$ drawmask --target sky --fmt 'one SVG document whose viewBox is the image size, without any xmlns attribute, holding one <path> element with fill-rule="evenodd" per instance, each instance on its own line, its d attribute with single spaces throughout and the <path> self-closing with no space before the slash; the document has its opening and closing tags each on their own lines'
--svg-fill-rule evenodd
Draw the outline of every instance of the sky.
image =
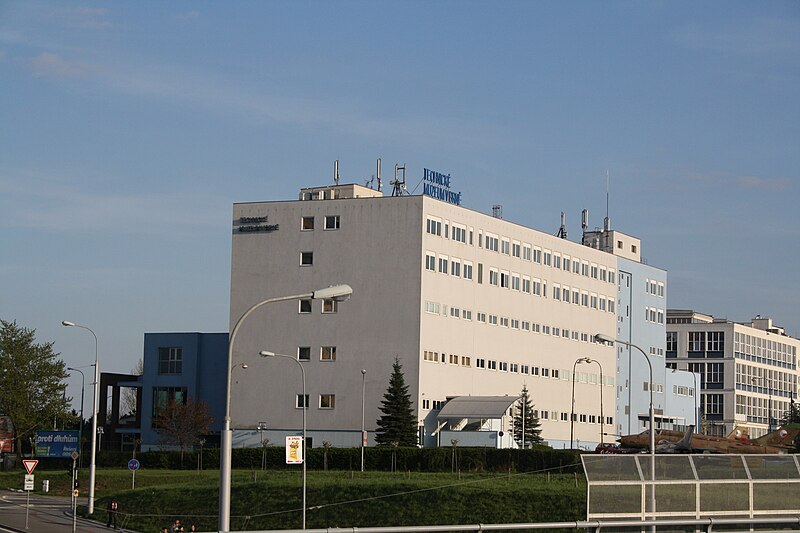
<svg viewBox="0 0 800 533">
<path fill-rule="evenodd" d="M 554 234 L 564 210 L 571 239 L 579 241 L 581 209 L 588 208 L 591 227 L 602 225 L 608 185 L 612 227 L 642 239 L 642 254 L 649 264 L 668 270 L 668 307 L 689 308 L 740 322 L 769 315 L 791 335 L 800 337 L 800 2 L 750 2 L 519 2 L 435 1 L 86 2 L 0 2 L 0 318 L 36 330 L 38 342 L 52 342 L 66 364 L 91 372 L 95 344 L 89 332 L 59 325 L 65 319 L 91 327 L 98 335 L 101 371 L 129 372 L 142 355 L 144 332 L 189 331 L 228 331 L 232 203 L 296 198 L 300 187 L 331 184 L 334 159 L 339 159 L 342 183 L 365 183 L 382 157 L 384 184 L 391 178 L 395 162 L 407 164 L 409 189 L 419 194 L 423 167 L 450 174 L 465 207 L 487 213 L 499 203 L 505 219 Z M 79 397 L 80 375 L 69 377 L 69 395 Z"/>
</svg>

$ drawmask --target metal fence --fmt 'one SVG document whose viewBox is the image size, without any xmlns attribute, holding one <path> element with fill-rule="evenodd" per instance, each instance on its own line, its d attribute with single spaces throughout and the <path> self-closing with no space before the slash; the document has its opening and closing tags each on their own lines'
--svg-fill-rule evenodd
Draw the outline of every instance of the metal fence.
<svg viewBox="0 0 800 533">
<path fill-rule="evenodd" d="M 650 455 L 636 454 L 632 455 L 582 455 L 582 461 L 587 481 L 587 520 L 615 520 L 692 519 L 728 517 L 734 518 L 783 517 L 800 515 L 800 465 L 797 455 L 655 455 L 655 480 L 650 481 Z M 651 512 L 651 494 L 653 490 L 654 508 Z"/>
</svg>

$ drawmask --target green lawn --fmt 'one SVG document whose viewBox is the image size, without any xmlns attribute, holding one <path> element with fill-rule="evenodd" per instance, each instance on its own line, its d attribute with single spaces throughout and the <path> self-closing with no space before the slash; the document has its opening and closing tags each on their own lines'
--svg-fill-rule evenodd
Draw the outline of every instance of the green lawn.
<svg viewBox="0 0 800 533">
<path fill-rule="evenodd" d="M 580 476 L 570 474 L 556 475 L 525 474 L 505 475 L 498 474 L 388 473 L 384 472 L 308 471 L 307 528 L 465 523 L 496 523 L 580 520 L 585 518 L 585 484 Z M 118 499 L 125 526 L 140 531 L 156 531 L 180 517 L 184 523 L 197 523 L 203 530 L 215 530 L 217 522 L 219 471 L 140 470 L 136 474 L 136 489 L 132 491 L 130 471 L 119 469 L 98 469 L 96 514 L 98 519 L 104 519 L 106 502 L 112 496 Z M 292 471 L 234 471 L 231 514 L 233 529 L 276 529 L 301 528 L 302 484 L 300 470 Z M 41 489 L 42 479 L 50 479 L 51 494 L 68 495 L 70 479 L 66 471 L 44 471 L 37 474 L 37 489 Z M 0 486 L 22 488 L 23 473 L 0 473 Z M 88 469 L 83 469 L 80 476 L 81 498 L 85 497 L 88 487 Z"/>
</svg>

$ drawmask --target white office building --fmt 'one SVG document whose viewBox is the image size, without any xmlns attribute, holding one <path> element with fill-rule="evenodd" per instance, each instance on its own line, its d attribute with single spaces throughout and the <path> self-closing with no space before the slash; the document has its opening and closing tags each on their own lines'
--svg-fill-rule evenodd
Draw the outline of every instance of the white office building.
<svg viewBox="0 0 800 533">
<path fill-rule="evenodd" d="M 701 429 L 704 433 L 723 436 L 735 430 L 747 431 L 751 438 L 759 437 L 778 428 L 780 419 L 788 412 L 791 400 L 796 401 L 798 396 L 797 354 L 800 341 L 785 334 L 784 329 L 773 324 L 772 319 L 758 316 L 748 323 L 738 323 L 690 310 L 669 309 L 667 315 L 667 354 L 669 366 L 693 372 L 699 376 L 702 394 L 699 406 L 701 413 Z"/>
<path fill-rule="evenodd" d="M 299 433 L 303 401 L 307 402 L 307 424 L 311 445 L 359 446 L 363 395 L 366 425 L 371 443 L 395 357 L 401 362 L 418 421 L 420 445 L 451 445 L 510 446 L 511 412 L 498 397 L 515 398 L 526 384 L 541 423 L 542 437 L 554 447 L 590 446 L 600 443 L 602 430 L 613 435 L 620 427 L 618 402 L 640 401 L 618 390 L 618 349 L 593 342 L 595 332 L 614 337 L 620 333 L 618 314 L 640 304 L 637 295 L 620 310 L 620 260 L 666 279 L 666 273 L 638 263 L 638 252 L 629 257 L 577 243 L 431 197 L 458 202 L 461 196 L 450 194 L 445 183 L 423 196 L 386 196 L 374 189 L 351 184 L 302 189 L 298 200 L 239 203 L 233 207 L 231 289 L 231 327 L 251 305 L 267 298 L 305 293 L 342 282 L 353 287 L 352 299 L 343 303 L 303 300 L 271 304 L 257 310 L 241 327 L 234 345 L 234 364 L 247 363 L 248 369 L 234 371 L 231 404 L 235 446 L 258 446 L 261 436 L 281 444 L 285 435 Z M 446 402 L 457 397 L 492 397 L 470 416 L 470 402 L 460 402 L 456 417 L 439 415 Z M 298 358 L 304 368 L 307 400 L 303 400 L 300 370 L 291 360 L 259 357 L 261 349 Z M 664 376 L 662 319 L 660 340 L 648 340 L 647 346 L 659 346 L 654 363 Z M 636 414 L 647 411 L 647 403 L 627 410 Z M 262 435 L 256 430 L 261 422 L 268 428 Z M 480 411 L 492 403 L 497 412 Z M 644 319 L 644 307 L 634 315 Z"/>
</svg>

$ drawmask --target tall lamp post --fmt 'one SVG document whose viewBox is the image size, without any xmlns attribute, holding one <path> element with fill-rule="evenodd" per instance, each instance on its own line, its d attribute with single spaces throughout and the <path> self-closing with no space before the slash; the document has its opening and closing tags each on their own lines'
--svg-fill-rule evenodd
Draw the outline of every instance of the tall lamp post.
<svg viewBox="0 0 800 533">
<path fill-rule="evenodd" d="M 67 370 L 79 372 L 82 376 L 81 400 L 80 407 L 80 416 L 81 418 L 79 426 L 79 441 L 78 448 L 79 466 L 82 467 L 82 433 L 84 422 L 84 405 L 85 383 L 85 375 L 83 371 L 77 368 L 67 367 Z"/>
<path fill-rule="evenodd" d="M 700 422 L 699 399 L 700 394 L 699 379 L 699 373 L 692 372 L 693 377 L 695 386 L 694 396 L 695 424 L 695 432 L 699 434 L 700 432 Z"/>
<path fill-rule="evenodd" d="M 252 305 L 236 322 L 231 332 L 229 340 L 226 388 L 226 406 L 223 430 L 221 436 L 219 522 L 219 532 L 230 532 L 231 463 L 232 447 L 232 438 L 230 410 L 231 402 L 231 380 L 234 342 L 237 334 L 243 322 L 257 309 L 267 304 L 285 301 L 308 299 L 333 299 L 338 301 L 347 299 L 352 293 L 352 289 L 348 284 L 329 287 L 308 293 L 267 299 Z"/>
<path fill-rule="evenodd" d="M 600 407 L 601 429 L 601 445 L 604 445 L 604 417 L 603 394 L 603 388 L 604 384 L 603 375 L 603 371 L 602 366 L 598 360 L 592 359 L 588 357 L 584 357 L 584 361 L 589 364 L 594 363 L 598 364 L 600 375 Z"/>
<path fill-rule="evenodd" d="M 366 369 L 361 369 L 362 379 L 361 411 L 361 472 L 364 472 L 365 453 L 366 439 L 367 441 L 365 430 L 365 381 Z"/>
<path fill-rule="evenodd" d="M 64 320 L 61 325 L 68 327 L 75 327 L 87 330 L 93 335 L 95 341 L 94 386 L 92 416 L 91 451 L 90 460 L 88 510 L 89 515 L 93 514 L 94 509 L 95 489 L 96 459 L 97 425 L 97 405 L 99 401 L 99 382 L 100 376 L 98 354 L 98 340 L 96 334 L 91 328 L 72 322 Z"/>
<path fill-rule="evenodd" d="M 622 340 L 616 339 L 603 334 L 599 333 L 594 336 L 595 341 L 606 344 L 612 345 L 616 342 L 637 349 L 645 359 L 648 365 L 649 371 L 649 382 L 648 386 L 649 392 L 649 400 L 650 452 L 650 479 L 651 483 L 650 492 L 650 507 L 651 513 L 655 513 L 655 432 L 654 419 L 653 396 L 653 370 L 651 361 L 645 352 L 638 346 L 632 343 Z"/>
<path fill-rule="evenodd" d="M 294 361 L 300 367 L 302 380 L 302 440 L 303 444 L 302 449 L 302 529 L 306 529 L 306 511 L 307 507 L 306 503 L 307 487 L 306 476 L 307 472 L 306 463 L 306 447 L 307 443 L 306 438 L 306 421 L 308 405 L 306 394 L 306 383 L 304 365 L 296 358 L 288 355 L 278 354 L 272 352 L 263 350 L 259 353 L 263 357 L 282 357 Z"/>
<path fill-rule="evenodd" d="M 570 449 L 573 449 L 574 435 L 575 404 L 575 383 L 576 367 L 580 362 L 584 362 L 587 358 L 577 358 L 573 365 L 572 376 L 572 389 L 571 402 L 570 425 Z"/>
</svg>

